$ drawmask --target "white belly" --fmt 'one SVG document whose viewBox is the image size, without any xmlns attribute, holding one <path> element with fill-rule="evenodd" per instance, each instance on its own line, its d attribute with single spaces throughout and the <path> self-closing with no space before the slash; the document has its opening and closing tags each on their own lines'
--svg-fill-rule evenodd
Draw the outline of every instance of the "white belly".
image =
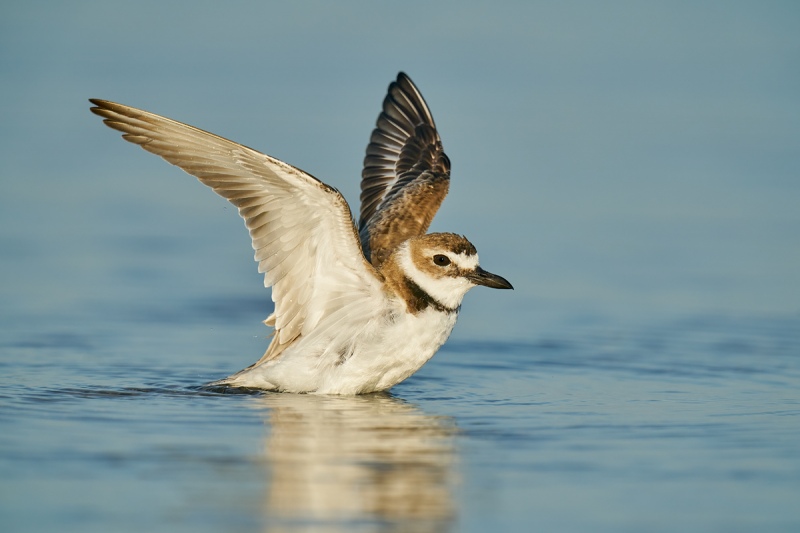
<svg viewBox="0 0 800 533">
<path fill-rule="evenodd" d="M 396 314 L 393 321 L 376 321 L 353 336 L 334 335 L 323 337 L 318 336 L 300 337 L 296 343 L 288 348 L 276 359 L 242 372 L 228 381 L 230 385 L 297 392 L 352 395 L 386 390 L 409 377 L 427 362 L 448 338 L 456 322 L 457 313 L 443 313 L 430 308 L 416 315 L 402 312 Z"/>
</svg>

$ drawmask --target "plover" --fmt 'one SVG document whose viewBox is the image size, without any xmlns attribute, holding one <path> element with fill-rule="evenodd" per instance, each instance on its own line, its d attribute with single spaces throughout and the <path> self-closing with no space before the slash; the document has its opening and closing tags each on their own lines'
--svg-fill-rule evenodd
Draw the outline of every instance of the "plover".
<svg viewBox="0 0 800 533">
<path fill-rule="evenodd" d="M 183 169 L 235 205 L 249 230 L 259 271 L 265 275 L 265 287 L 271 287 L 274 311 L 264 322 L 275 330 L 265 354 L 254 365 L 209 385 L 254 388 L 286 392 L 352 395 L 386 390 L 412 375 L 443 345 L 453 329 L 465 293 L 476 285 L 502 289 L 514 288 L 506 279 L 481 269 L 475 247 L 464 237 L 451 233 L 425 233 L 448 190 L 451 168 L 427 104 L 410 78 L 401 72 L 390 86 L 366 152 L 361 183 L 361 209 L 357 229 L 345 198 L 334 188 L 295 167 L 247 147 L 183 123 L 114 102 L 92 99 L 92 112 L 104 118 L 104 124 L 123 133 L 123 138 Z"/>
</svg>

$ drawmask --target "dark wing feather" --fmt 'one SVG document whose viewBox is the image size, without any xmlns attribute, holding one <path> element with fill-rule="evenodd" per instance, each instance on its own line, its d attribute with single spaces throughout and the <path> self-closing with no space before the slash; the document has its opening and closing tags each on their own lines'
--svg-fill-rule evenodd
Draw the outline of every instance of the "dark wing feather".
<svg viewBox="0 0 800 533">
<path fill-rule="evenodd" d="M 444 151 L 432 116 L 421 94 L 408 76 L 401 72 L 390 86 L 367 149 L 361 183 L 361 205 L 359 232 L 364 253 L 374 266 L 378 267 L 397 246 L 409 238 L 425 233 L 448 190 L 450 170 L 450 162 Z"/>
</svg>

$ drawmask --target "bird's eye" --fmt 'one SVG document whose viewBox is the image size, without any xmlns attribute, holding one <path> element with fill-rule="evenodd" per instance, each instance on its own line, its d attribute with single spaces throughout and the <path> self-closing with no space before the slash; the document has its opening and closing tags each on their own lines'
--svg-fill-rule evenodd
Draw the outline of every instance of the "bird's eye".
<svg viewBox="0 0 800 533">
<path fill-rule="evenodd" d="M 450 264 L 451 263 L 450 259 L 446 256 L 444 255 L 438 254 L 433 256 L 433 262 L 438 266 L 446 266 Z"/>
</svg>

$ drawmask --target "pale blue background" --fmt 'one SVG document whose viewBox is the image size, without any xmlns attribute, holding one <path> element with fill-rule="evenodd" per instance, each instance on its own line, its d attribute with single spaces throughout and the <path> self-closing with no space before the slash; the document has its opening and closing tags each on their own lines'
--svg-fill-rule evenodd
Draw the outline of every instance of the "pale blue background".
<svg viewBox="0 0 800 533">
<path fill-rule="evenodd" d="M 798 313 L 800 295 L 800 9 L 795 2 L 564 2 L 476 2 L 377 4 L 373 2 L 188 2 L 5 2 L 0 19 L 0 134 L 1 218 L 3 291 L 15 308 L 36 306 L 43 295 L 71 307 L 111 291 L 99 280 L 90 287 L 69 287 L 92 271 L 98 277 L 114 263 L 113 253 L 98 254 L 98 242 L 129 232 L 163 233 L 193 243 L 195 263 L 182 268 L 205 270 L 209 285 L 231 284 L 249 291 L 256 279 L 244 231 L 226 204 L 161 162 L 120 142 L 88 113 L 86 98 L 100 97 L 138 106 L 210 130 L 284 159 L 339 188 L 355 203 L 363 151 L 386 87 L 399 69 L 409 73 L 429 100 L 453 165 L 453 187 L 432 229 L 463 232 L 477 244 L 485 267 L 506 275 L 518 287 L 513 296 L 478 291 L 468 298 L 459 334 L 468 327 L 514 335 L 541 328 L 539 320 L 576 311 L 637 316 L 643 313 Z M 491 325 L 476 318 L 482 306 L 491 306 Z"/>
<path fill-rule="evenodd" d="M 278 157 L 337 187 L 355 204 L 364 150 L 388 84 L 402 69 L 418 84 L 432 109 L 453 167 L 451 191 L 431 229 L 464 233 L 476 244 L 484 267 L 513 281 L 515 292 L 477 289 L 467 297 L 450 345 L 395 394 L 426 414 L 452 416 L 465 435 L 455 444 L 462 485 L 453 497 L 458 529 L 521 528 L 532 521 L 552 530 L 721 530 L 797 530 L 798 324 L 800 313 L 800 4 L 792 1 L 737 2 L 173 2 L 5 1 L 0 8 L 0 309 L 4 402 L 3 493 L 11 523 L 27 530 L 120 530 L 158 527 L 166 516 L 194 529 L 218 530 L 231 513 L 250 531 L 261 523 L 240 502 L 219 515 L 181 503 L 194 522 L 177 520 L 172 499 L 193 501 L 184 484 L 239 497 L 236 475 L 215 479 L 197 446 L 231 445 L 257 487 L 266 482 L 246 458 L 261 445 L 262 422 L 239 406 L 214 398 L 186 401 L 155 393 L 109 405 L 105 395 L 154 383 L 197 384 L 251 364 L 266 346 L 261 320 L 270 312 L 243 225 L 232 208 L 186 175 L 122 140 L 88 111 L 90 97 L 116 100 L 195 125 Z M 180 445 L 188 458 L 152 452 L 148 439 Z M 222 425 L 239 437 L 234 441 L 218 431 Z M 600 442 L 600 454 L 581 447 Z M 171 462 L 186 468 L 174 477 Z"/>
</svg>

